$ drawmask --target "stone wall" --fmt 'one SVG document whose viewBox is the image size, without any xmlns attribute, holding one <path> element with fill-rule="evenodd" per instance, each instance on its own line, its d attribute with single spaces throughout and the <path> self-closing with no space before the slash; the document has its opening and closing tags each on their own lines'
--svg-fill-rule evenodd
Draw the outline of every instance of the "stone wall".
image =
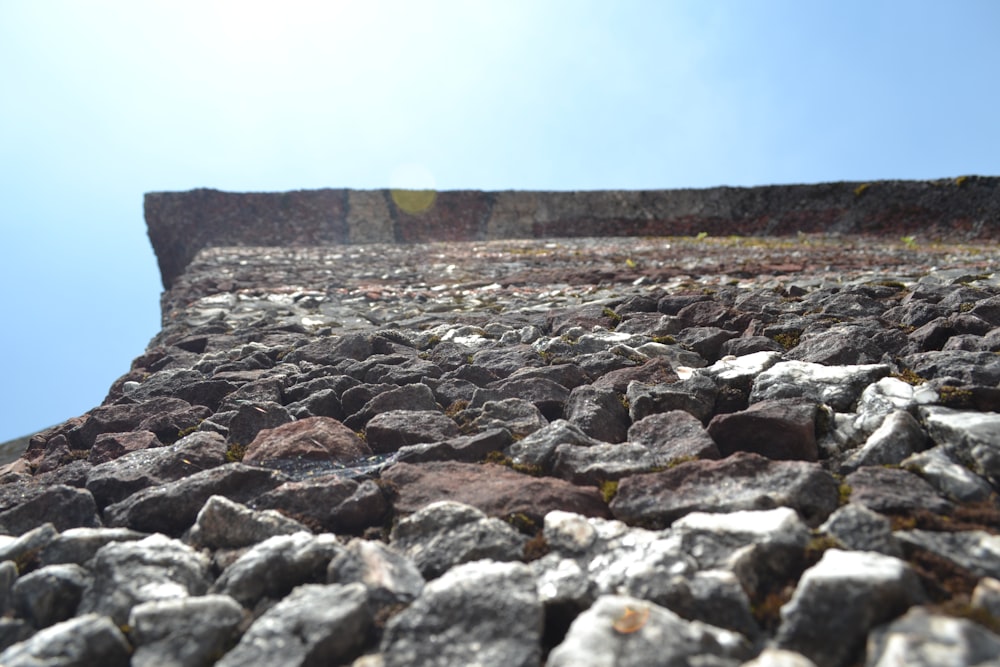
<svg viewBox="0 0 1000 667">
<path fill-rule="evenodd" d="M 887 235 L 917 235 L 925 239 L 965 240 L 994 237 L 1000 225 L 1000 177 L 970 177 L 929 181 L 844 182 L 807 185 L 784 185 L 760 187 L 627 191 L 541 192 L 529 191 L 446 191 L 437 193 L 429 208 L 420 213 L 409 213 L 397 204 L 399 194 L 386 190 L 323 189 L 273 193 L 228 193 L 210 189 L 146 194 L 144 215 L 167 289 L 201 248 L 212 246 L 305 246 L 385 242 L 394 243 L 578 236 L 733 235 L 781 235 L 818 232 Z"/>
</svg>

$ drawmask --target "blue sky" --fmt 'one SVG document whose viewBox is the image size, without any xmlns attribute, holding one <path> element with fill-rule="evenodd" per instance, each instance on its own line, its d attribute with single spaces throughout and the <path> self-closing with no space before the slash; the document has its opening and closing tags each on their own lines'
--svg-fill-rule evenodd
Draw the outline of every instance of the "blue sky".
<svg viewBox="0 0 1000 667">
<path fill-rule="evenodd" d="M 0 441 L 26 434 L 94 408 L 159 328 L 159 277 L 142 218 L 143 192 L 211 187 L 234 191 L 342 187 L 428 186 L 444 189 L 543 189 L 662 188 L 1000 174 L 1000 86 L 1000 3 L 990 0 L 923 1 L 631 0 L 306 1 L 0 0 L 0 293 L 3 299 Z"/>
</svg>

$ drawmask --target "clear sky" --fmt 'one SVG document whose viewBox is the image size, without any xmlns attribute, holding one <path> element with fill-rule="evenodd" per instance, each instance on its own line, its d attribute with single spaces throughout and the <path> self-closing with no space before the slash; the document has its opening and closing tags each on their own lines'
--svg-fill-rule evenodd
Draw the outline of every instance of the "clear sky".
<svg viewBox="0 0 1000 667">
<path fill-rule="evenodd" d="M 544 189 L 663 188 L 1000 174 L 1000 3 L 995 0 L 692 0 L 358 0 L 234 0 L 0 0 L 0 294 L 3 300 L 0 334 L 0 442 L 35 431 L 94 408 L 159 328 L 159 277 L 142 218 L 143 192 L 208 187 L 234 191 L 342 187 L 429 186 L 445 189 Z"/>
</svg>

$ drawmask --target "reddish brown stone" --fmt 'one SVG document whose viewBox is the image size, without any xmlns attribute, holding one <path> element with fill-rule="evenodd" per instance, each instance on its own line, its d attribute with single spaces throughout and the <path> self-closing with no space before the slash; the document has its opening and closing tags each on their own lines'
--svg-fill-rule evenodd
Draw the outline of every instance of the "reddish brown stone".
<svg viewBox="0 0 1000 667">
<path fill-rule="evenodd" d="M 275 460 L 302 459 L 347 463 L 369 456 L 373 453 L 357 434 L 336 420 L 328 417 L 312 417 L 281 425 L 276 428 L 262 430 L 247 448 L 243 460 L 248 463 L 256 463 Z"/>
<path fill-rule="evenodd" d="M 740 412 L 716 415 L 707 426 L 708 433 L 716 443 L 724 457 L 739 451 L 753 452 L 771 459 L 817 461 L 818 449 L 815 436 L 815 416 L 817 408 L 815 403 L 794 399 L 778 399 L 761 401 Z"/>
<path fill-rule="evenodd" d="M 95 465 L 115 459 L 129 452 L 158 447 L 163 445 L 151 431 L 136 431 L 124 433 L 109 433 L 99 435 L 89 453 L 88 461 Z"/>
<path fill-rule="evenodd" d="M 450 462 L 435 462 L 419 464 L 397 463 L 383 472 L 382 480 L 390 485 L 393 492 L 392 504 L 397 512 L 406 514 L 414 512 L 431 503 L 442 500 L 452 500 L 474 506 L 490 516 L 502 518 L 524 515 L 539 525 L 545 514 L 555 509 L 579 513 L 586 516 L 609 517 L 610 513 L 596 488 L 579 487 L 559 479 L 534 477 L 494 464 L 470 464 Z"/>
<path fill-rule="evenodd" d="M 664 384 L 677 382 L 678 378 L 670 364 L 664 357 L 654 357 L 642 365 L 635 367 L 628 367 L 608 372 L 594 382 L 593 386 L 597 388 L 610 388 L 620 393 L 624 394 L 630 382 L 635 381 L 647 384 Z"/>
</svg>

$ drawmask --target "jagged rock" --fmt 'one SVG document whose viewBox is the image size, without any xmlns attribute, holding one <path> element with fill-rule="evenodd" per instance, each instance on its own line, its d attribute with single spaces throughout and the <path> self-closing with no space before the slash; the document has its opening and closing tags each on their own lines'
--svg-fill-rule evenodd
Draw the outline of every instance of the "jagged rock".
<svg viewBox="0 0 1000 667">
<path fill-rule="evenodd" d="M 115 459 L 127 453 L 160 447 L 163 445 L 152 431 L 137 431 L 122 433 L 107 433 L 98 435 L 87 459 L 90 464 L 97 465 Z"/>
<path fill-rule="evenodd" d="M 992 486 L 984 479 L 971 471 L 952 456 L 948 446 L 937 446 L 922 452 L 911 455 L 901 462 L 901 467 L 918 474 L 934 487 L 941 495 L 958 502 L 978 502 L 987 500 L 994 491 Z"/>
<path fill-rule="evenodd" d="M 904 549 L 915 547 L 934 553 L 955 563 L 979 577 L 987 577 L 1000 578 L 1000 536 L 991 534 L 981 530 L 953 532 L 944 532 L 921 530 L 909 530 L 895 532 L 896 538 L 904 545 Z"/>
<path fill-rule="evenodd" d="M 192 407 L 187 401 L 171 397 L 156 397 L 143 402 L 103 406 L 90 411 L 83 424 L 69 433 L 69 438 L 75 449 L 89 450 L 95 443 L 97 436 L 106 433 L 117 433 L 142 430 L 157 432 L 155 428 L 143 428 L 142 424 L 148 420 L 154 420 L 162 423 L 164 416 L 174 414 L 183 414 Z M 164 433 L 170 441 L 177 440 L 178 428 L 171 433 Z"/>
<path fill-rule="evenodd" d="M 606 373 L 593 381 L 592 386 L 597 389 L 611 389 L 620 394 L 625 394 L 629 385 L 633 381 L 648 385 L 668 384 L 677 382 L 678 378 L 670 363 L 664 356 L 654 356 L 640 366 L 628 367 Z"/>
<path fill-rule="evenodd" d="M 671 527 L 672 533 L 677 536 L 684 552 L 694 558 L 700 570 L 722 569 L 731 570 L 739 578 L 742 588 L 751 594 L 756 594 L 762 583 L 781 577 L 796 565 L 809 540 L 809 530 L 792 508 L 777 508 L 772 510 L 719 513 L 693 512 L 678 520 Z"/>
<path fill-rule="evenodd" d="M 899 464 L 910 455 L 924 448 L 927 442 L 927 434 L 911 414 L 902 410 L 896 410 L 886 416 L 882 423 L 866 440 L 862 447 L 851 453 L 842 466 L 847 470 L 854 470 L 863 466 L 892 465 Z"/>
<path fill-rule="evenodd" d="M 110 617 L 119 625 L 126 624 L 131 608 L 145 601 L 205 594 L 210 582 L 208 558 L 179 541 L 160 535 L 152 535 L 142 540 L 107 544 L 98 551 L 90 568 L 94 580 L 84 592 L 79 608 L 80 613 L 96 612 Z"/>
<path fill-rule="evenodd" d="M 842 667 L 853 663 L 862 647 L 869 630 L 897 616 L 912 605 L 924 602 L 924 591 L 917 576 L 906 562 L 892 557 L 870 552 L 850 552 L 837 549 L 828 549 L 817 564 L 804 572 L 790 601 L 781 608 L 781 623 L 775 640 L 779 647 L 799 652 L 811 659 L 820 667 Z"/>
<path fill-rule="evenodd" d="M 849 410 L 867 386 L 888 375 L 890 371 L 888 366 L 881 364 L 830 366 L 797 360 L 779 362 L 759 374 L 754 382 L 749 401 L 753 403 L 769 399 L 796 398 L 806 399 L 826 404 L 838 411 L 845 412 Z"/>
<path fill-rule="evenodd" d="M 135 647 L 130 663 L 131 667 L 208 667 L 230 646 L 240 625 L 244 619 L 244 611 L 236 601 L 225 595 L 204 595 L 202 596 L 149 601 L 134 606 L 129 617 L 129 638 Z"/>
<path fill-rule="evenodd" d="M 378 392 L 368 398 L 364 405 L 345 420 L 345 425 L 352 429 L 360 429 L 365 428 L 372 418 L 383 413 L 398 411 L 420 411 L 439 412 L 440 408 L 430 387 L 420 382 L 416 382 L 402 386 L 382 385 L 387 389 Z M 346 392 L 343 399 L 345 410 L 350 409 L 353 399 L 349 399 L 349 392 L 359 394 L 366 385 L 362 385 Z"/>
<path fill-rule="evenodd" d="M 0 534 L 20 535 L 46 523 L 50 523 L 59 531 L 77 527 L 96 527 L 102 525 L 97 513 L 97 504 L 89 491 L 60 484 L 53 486 L 41 487 L 28 480 L 0 486 Z"/>
<path fill-rule="evenodd" d="M 202 506 L 212 495 L 221 495 L 239 502 L 246 502 L 274 488 L 287 479 L 279 472 L 233 463 L 196 473 L 175 481 L 141 490 L 121 501 L 105 508 L 104 519 L 111 527 L 125 527 L 144 532 L 160 532 L 170 535 L 179 536 L 194 523 Z"/>
<path fill-rule="evenodd" d="M 332 336 L 318 339 L 292 351 L 285 357 L 285 361 L 291 363 L 298 363 L 305 361 L 324 366 L 331 366 L 345 358 L 360 360 L 368 358 L 373 352 L 369 338 L 363 334 L 358 333 L 339 336 Z"/>
<path fill-rule="evenodd" d="M 304 525 L 274 510 L 256 511 L 222 496 L 211 496 L 199 512 L 188 536 L 189 541 L 193 544 L 214 549 L 247 547 L 256 544 L 276 535 L 286 535 L 308 530 Z"/>
<path fill-rule="evenodd" d="M 713 326 L 690 326 L 681 331 L 677 336 L 677 340 L 709 363 L 713 363 L 721 357 L 721 349 L 723 344 L 739 335 L 734 331 Z"/>
<path fill-rule="evenodd" d="M 415 563 L 423 577 L 430 579 L 438 577 L 454 566 L 462 563 L 484 559 L 507 561 L 519 560 L 522 556 L 526 539 L 508 524 L 496 518 L 491 518 L 475 507 L 451 501 L 434 502 L 400 521 L 392 531 L 390 545 Z"/>
<path fill-rule="evenodd" d="M 246 402 L 238 407 L 235 413 L 228 423 L 228 431 L 227 442 L 249 447 L 262 431 L 272 431 L 292 422 L 292 416 L 287 408 L 275 402 L 265 401 L 263 402 Z"/>
<path fill-rule="evenodd" d="M 820 364 L 828 366 L 851 366 L 871 364 L 878 364 L 886 354 L 895 354 L 906 345 L 907 339 L 903 332 L 884 328 L 874 320 L 868 319 L 854 323 L 837 325 L 824 329 L 803 332 L 799 344 L 786 354 L 785 358 L 791 361 Z"/>
<path fill-rule="evenodd" d="M 372 455 L 372 450 L 355 433 L 335 419 L 327 417 L 310 417 L 304 419 L 261 430 L 247 447 L 243 459 L 244 463 L 261 463 L 279 460 L 317 460 L 335 463 L 350 463 Z"/>
<path fill-rule="evenodd" d="M 995 665 L 1000 654 L 1000 636 L 970 620 L 931 613 L 923 608 L 914 608 L 899 618 L 873 630 L 868 638 L 866 666 L 895 665 L 905 665 L 909 667 L 940 667 L 944 665 Z"/>
<path fill-rule="evenodd" d="M 183 478 L 193 472 L 216 467 L 226 462 L 226 444 L 224 439 L 216 433 L 196 432 L 183 438 L 173 445 L 129 453 L 113 460 L 93 467 L 87 475 L 87 488 L 101 509 L 121 501 L 139 490 Z"/>
<path fill-rule="evenodd" d="M 549 420 L 562 418 L 565 405 L 571 393 L 568 389 L 552 380 L 540 377 L 522 377 L 511 377 L 491 383 L 487 388 L 480 388 L 475 390 L 469 405 L 470 408 L 483 408 L 487 402 L 513 398 L 526 400 L 532 404 Z"/>
<path fill-rule="evenodd" d="M 575 388 L 590 383 L 590 378 L 576 363 L 556 363 L 548 366 L 523 368 L 516 371 L 509 376 L 509 380 L 533 378 L 542 378 L 553 382 L 571 391 Z"/>
<path fill-rule="evenodd" d="M 578 487 L 562 480 L 532 477 L 495 464 L 476 465 L 450 462 L 434 462 L 419 464 L 398 463 L 383 471 L 382 480 L 393 487 L 395 496 L 391 502 L 397 513 L 412 513 L 438 500 L 451 500 L 471 505 L 492 517 L 505 518 L 522 516 L 535 523 L 540 523 L 547 512 L 557 509 L 574 512 L 588 516 L 608 516 L 607 507 L 596 489 Z"/>
<path fill-rule="evenodd" d="M 245 607 L 251 608 L 262 598 L 280 599 L 298 585 L 325 581 L 329 561 L 345 549 L 333 535 L 328 533 L 313 535 L 307 532 L 300 532 L 290 535 L 280 535 L 269 538 L 253 546 L 226 568 L 212 586 L 212 591 L 230 596 Z"/>
<path fill-rule="evenodd" d="M 592 667 L 645 667 L 650 665 L 703 664 L 735 667 L 752 656 L 751 645 L 740 634 L 695 621 L 686 621 L 673 612 L 653 603 L 625 595 L 606 595 L 598 598 L 593 605 L 574 620 L 565 638 L 550 654 L 546 664 L 550 667 L 563 667 L 585 665 Z"/>
<path fill-rule="evenodd" d="M 396 461 L 414 463 L 432 461 L 441 461 L 476 462 L 484 460 L 492 452 L 501 452 L 513 442 L 512 437 L 508 429 L 498 428 L 467 436 L 460 436 L 437 442 L 423 443 L 401 447 L 396 453 Z"/>
<path fill-rule="evenodd" d="M 35 634 L 31 638 L 11 646 L 0 654 L 0 663 L 7 667 L 49 667 L 79 665 L 101 665 L 105 667 L 125 667 L 129 666 L 130 647 L 125 637 L 112 620 L 107 617 L 96 614 L 86 614 L 58 623 Z"/>
<path fill-rule="evenodd" d="M 1000 357 L 990 352 L 973 352 L 950 350 L 916 353 L 903 357 L 901 363 L 920 377 L 927 379 L 951 378 L 964 385 L 974 385 L 997 386 L 1000 382 Z"/>
<path fill-rule="evenodd" d="M 708 425 L 707 431 L 724 457 L 739 451 L 753 452 L 771 459 L 817 461 L 818 451 L 815 435 L 816 404 L 807 400 L 795 399 L 761 400 L 740 412 L 716 415 Z"/>
<path fill-rule="evenodd" d="M 754 335 L 748 336 L 744 335 L 737 338 L 732 338 L 724 342 L 720 350 L 721 359 L 731 356 L 739 357 L 762 353 L 767 354 L 776 354 L 778 359 L 785 350 L 783 346 L 771 338 L 761 335 Z"/>
<path fill-rule="evenodd" d="M 371 480 L 357 481 L 333 475 L 326 475 L 285 483 L 257 497 L 253 504 L 255 508 L 263 510 L 272 509 L 277 510 L 314 530 L 341 533 L 359 533 L 367 527 L 378 525 L 382 520 L 388 508 L 387 502 L 380 488 Z"/>
<path fill-rule="evenodd" d="M 834 538 L 845 547 L 852 550 L 877 552 L 894 557 L 902 557 L 900 546 L 892 533 L 891 523 L 888 518 L 857 503 L 851 502 L 839 508 L 820 526 L 819 530 Z"/>
<path fill-rule="evenodd" d="M 643 445 L 631 443 L 613 444 L 602 443 L 589 447 L 570 444 L 561 444 L 556 447 L 552 470 L 552 474 L 578 485 L 599 485 L 605 482 L 661 468 L 669 464 L 670 459 Z"/>
<path fill-rule="evenodd" d="M 566 401 L 565 416 L 568 421 L 577 426 L 586 434 L 598 440 L 609 443 L 620 443 L 626 439 L 630 423 L 629 415 L 619 395 L 613 390 L 584 385 L 573 390 Z"/>
<path fill-rule="evenodd" d="M 64 531 L 54 536 L 52 540 L 42 548 L 39 554 L 39 560 L 42 565 L 48 565 L 66 563 L 84 564 L 94 556 L 101 547 L 112 542 L 120 542 L 135 541 L 145 538 L 147 534 L 123 528 L 72 528 Z"/>
<path fill-rule="evenodd" d="M 682 409 L 650 415 L 636 422 L 629 428 L 627 436 L 628 442 L 641 445 L 656 453 L 663 463 L 689 458 L 716 459 L 721 456 L 717 445 L 698 419 Z"/>
<path fill-rule="evenodd" d="M 381 645 L 384 667 L 408 667 L 412 665 L 439 667 L 476 664 L 485 667 L 534 667 L 540 663 L 543 625 L 543 609 L 536 592 L 534 578 L 526 565 L 519 563 L 500 563 L 489 561 L 477 561 L 457 566 L 425 586 L 419 597 L 408 607 L 390 620 L 386 626 Z"/>
<path fill-rule="evenodd" d="M 697 373 L 674 384 L 649 386 L 636 382 L 631 383 L 628 387 L 626 394 L 629 405 L 629 413 L 633 423 L 653 414 L 678 410 L 686 411 L 705 424 L 712 416 L 719 389 L 715 382 L 707 376 Z"/>
<path fill-rule="evenodd" d="M 518 370 L 527 367 L 536 367 L 544 365 L 544 361 L 537 351 L 530 345 L 523 344 L 515 346 L 493 349 L 483 349 L 474 353 L 471 360 L 471 365 L 485 369 L 499 378 L 506 378 Z"/>
<path fill-rule="evenodd" d="M 857 423 L 859 429 L 866 434 L 872 433 L 890 413 L 901 410 L 914 414 L 918 405 L 937 402 L 939 393 L 925 382 L 916 387 L 893 377 L 884 377 L 864 389 L 858 402 L 857 409 L 858 416 Z"/>
<path fill-rule="evenodd" d="M 12 590 L 12 600 L 15 613 L 31 623 L 35 628 L 43 628 L 68 619 L 74 616 L 85 589 L 90 583 L 89 573 L 81 566 L 74 564 L 62 564 L 42 567 L 19 578 L 14 584 Z"/>
<path fill-rule="evenodd" d="M 574 445 L 588 448 L 604 444 L 599 440 L 593 438 L 584 432 L 580 427 L 565 420 L 556 420 L 536 430 L 522 439 L 513 441 L 507 448 L 506 452 L 516 465 L 529 466 L 534 466 L 544 471 L 551 471 L 555 461 L 556 448 L 563 444 Z"/>
<path fill-rule="evenodd" d="M 332 585 L 301 585 L 254 621 L 236 646 L 215 664 L 219 667 L 242 667 L 246 665 L 284 665 L 293 666 L 345 664 L 359 654 L 373 621 L 369 607 L 367 591 L 362 584 Z"/>
<path fill-rule="evenodd" d="M 859 503 L 876 512 L 887 514 L 899 514 L 906 515 L 918 510 L 925 510 L 938 514 L 949 514 L 952 508 L 952 504 L 940 496 L 931 485 L 913 473 L 900 469 L 877 467 L 863 467 L 845 477 L 845 483 L 849 487 L 851 502 Z"/>
<path fill-rule="evenodd" d="M 29 561 L 48 546 L 57 537 L 58 532 L 52 523 L 45 523 L 16 537 L 0 535 L 0 562 L 7 561 L 19 562 L 23 564 Z"/>
<path fill-rule="evenodd" d="M 741 452 L 719 461 L 704 460 L 687 462 L 665 471 L 627 477 L 620 481 L 617 494 L 610 506 L 613 515 L 622 521 L 643 525 L 664 526 L 692 511 L 726 512 L 787 506 L 797 510 L 809 525 L 816 526 L 828 517 L 838 505 L 838 486 L 834 479 L 815 463 L 792 461 L 772 461 L 755 454 Z"/>
<path fill-rule="evenodd" d="M 497 401 L 488 401 L 483 405 L 481 413 L 472 423 L 472 427 L 480 431 L 498 428 L 506 428 L 515 436 L 527 436 L 545 426 L 549 422 L 535 405 L 529 401 L 517 398 L 510 398 Z"/>
<path fill-rule="evenodd" d="M 367 588 L 373 603 L 384 607 L 411 603 L 420 593 L 426 581 L 415 563 L 393 548 L 380 542 L 353 538 L 344 549 L 331 559 L 327 571 L 327 583 L 361 583 Z"/>
<path fill-rule="evenodd" d="M 937 444 L 947 446 L 951 451 L 955 451 L 961 460 L 971 460 L 974 464 L 974 471 L 986 478 L 995 485 L 1000 484 L 1000 415 L 989 413 L 953 410 L 948 408 L 927 405 L 919 410 L 930 436 Z"/>
<path fill-rule="evenodd" d="M 391 453 L 404 446 L 444 440 L 460 435 L 459 427 L 453 420 L 435 408 L 434 410 L 393 410 L 378 414 L 368 421 L 365 432 L 368 445 L 376 453 Z"/>
</svg>

